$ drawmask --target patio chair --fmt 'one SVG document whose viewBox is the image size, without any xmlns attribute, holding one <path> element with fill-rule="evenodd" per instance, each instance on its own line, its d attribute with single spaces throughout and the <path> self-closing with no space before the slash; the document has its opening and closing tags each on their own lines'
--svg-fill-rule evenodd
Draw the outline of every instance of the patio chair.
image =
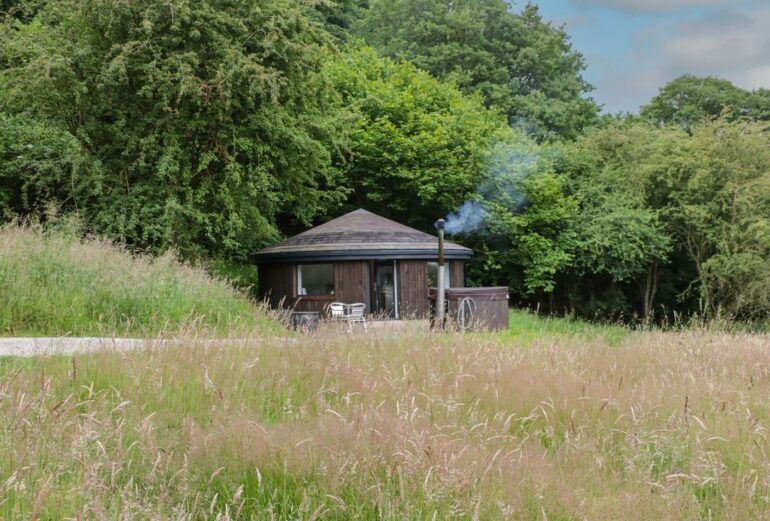
<svg viewBox="0 0 770 521">
<path fill-rule="evenodd" d="M 341 302 L 331 302 L 328 307 L 330 313 L 330 317 L 332 321 L 339 321 L 344 320 L 346 315 L 345 310 L 346 305 Z"/>
<path fill-rule="evenodd" d="M 365 313 L 366 305 L 363 303 L 356 303 L 348 305 L 348 313 L 345 315 L 345 319 L 348 323 L 349 329 L 352 333 L 352 323 L 359 323 L 363 324 L 365 332 L 368 332 L 367 326 L 365 318 Z"/>
</svg>

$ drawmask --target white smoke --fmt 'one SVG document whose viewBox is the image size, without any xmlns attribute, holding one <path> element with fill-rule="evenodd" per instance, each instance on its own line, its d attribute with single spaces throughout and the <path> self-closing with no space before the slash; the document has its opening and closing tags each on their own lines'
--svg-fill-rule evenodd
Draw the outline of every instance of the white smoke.
<svg viewBox="0 0 770 521">
<path fill-rule="evenodd" d="M 484 222 L 485 212 L 481 203 L 477 201 L 466 201 L 459 209 L 456 213 L 451 213 L 447 216 L 445 229 L 450 234 L 467 233 L 478 230 Z"/>
<path fill-rule="evenodd" d="M 472 198 L 463 203 L 457 211 L 447 216 L 445 231 L 450 234 L 463 234 L 476 232 L 485 233 L 485 221 L 490 217 L 490 207 L 494 206 L 497 210 L 518 214 L 526 209 L 528 202 L 522 184 L 527 177 L 540 171 L 544 166 L 540 152 L 535 144 L 526 137 L 517 134 L 518 139 L 511 139 L 497 144 L 488 161 L 486 174 Z"/>
</svg>

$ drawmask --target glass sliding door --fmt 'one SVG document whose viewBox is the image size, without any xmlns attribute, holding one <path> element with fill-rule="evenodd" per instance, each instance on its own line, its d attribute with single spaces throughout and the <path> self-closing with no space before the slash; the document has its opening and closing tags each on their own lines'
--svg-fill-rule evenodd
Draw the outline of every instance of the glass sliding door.
<svg viewBox="0 0 770 521">
<path fill-rule="evenodd" d="M 378 261 L 374 263 L 375 269 L 375 313 L 386 318 L 398 318 L 398 305 L 397 274 L 395 261 Z"/>
</svg>

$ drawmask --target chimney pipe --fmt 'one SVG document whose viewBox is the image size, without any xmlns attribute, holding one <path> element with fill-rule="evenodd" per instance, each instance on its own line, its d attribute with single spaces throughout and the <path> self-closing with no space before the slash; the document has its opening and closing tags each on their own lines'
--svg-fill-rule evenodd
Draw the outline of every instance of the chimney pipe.
<svg viewBox="0 0 770 521">
<path fill-rule="evenodd" d="M 438 322 L 438 327 L 444 328 L 445 307 L 444 252 L 444 239 L 445 219 L 440 219 L 435 222 L 435 226 L 438 231 L 438 258 L 437 281 L 437 285 L 436 312 L 435 317 Z"/>
</svg>

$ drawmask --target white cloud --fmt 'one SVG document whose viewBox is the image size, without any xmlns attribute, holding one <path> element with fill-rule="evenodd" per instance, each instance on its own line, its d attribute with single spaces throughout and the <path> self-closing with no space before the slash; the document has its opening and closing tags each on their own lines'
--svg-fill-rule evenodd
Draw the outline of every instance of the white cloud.
<svg viewBox="0 0 770 521">
<path fill-rule="evenodd" d="M 597 85 L 608 111 L 625 110 L 634 110 L 640 105 L 647 103 L 668 81 L 685 74 L 722 77 L 745 89 L 770 88 L 770 5 L 747 9 L 720 10 L 695 19 L 673 22 L 662 22 L 647 28 L 636 35 L 636 45 L 623 62 L 616 66 L 599 81 Z"/>
<path fill-rule="evenodd" d="M 694 21 L 681 22 L 672 26 L 670 34 L 666 27 L 661 28 L 664 39 L 662 49 L 669 67 L 686 67 L 702 73 L 715 72 L 741 72 L 757 66 L 770 65 L 770 30 L 770 6 L 743 12 L 725 11 L 713 14 Z"/>
<path fill-rule="evenodd" d="M 575 4 L 602 7 L 621 10 L 634 13 L 660 13 L 671 12 L 689 8 L 708 7 L 728 7 L 735 4 L 735 0 L 575 0 Z"/>
</svg>

